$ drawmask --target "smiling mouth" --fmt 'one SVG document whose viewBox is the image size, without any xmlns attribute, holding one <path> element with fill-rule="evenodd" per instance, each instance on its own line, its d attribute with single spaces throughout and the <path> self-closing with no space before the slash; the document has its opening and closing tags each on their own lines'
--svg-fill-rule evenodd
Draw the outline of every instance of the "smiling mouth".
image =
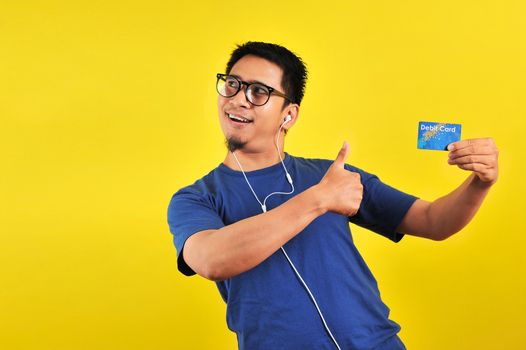
<svg viewBox="0 0 526 350">
<path fill-rule="evenodd" d="M 252 122 L 253 121 L 246 118 L 236 115 L 227 113 L 227 117 L 234 122 L 239 123 L 247 124 Z"/>
</svg>

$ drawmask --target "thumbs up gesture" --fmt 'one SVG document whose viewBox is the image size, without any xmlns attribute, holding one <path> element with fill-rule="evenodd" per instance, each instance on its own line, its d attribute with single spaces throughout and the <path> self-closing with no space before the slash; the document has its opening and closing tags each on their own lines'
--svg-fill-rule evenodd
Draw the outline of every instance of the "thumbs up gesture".
<svg viewBox="0 0 526 350">
<path fill-rule="evenodd" d="M 361 204 L 363 193 L 363 187 L 361 183 L 360 174 L 346 170 L 344 165 L 349 153 L 349 146 L 345 141 L 336 158 L 318 185 L 320 195 L 324 208 L 332 212 L 347 216 L 354 216 L 357 212 Z"/>
</svg>

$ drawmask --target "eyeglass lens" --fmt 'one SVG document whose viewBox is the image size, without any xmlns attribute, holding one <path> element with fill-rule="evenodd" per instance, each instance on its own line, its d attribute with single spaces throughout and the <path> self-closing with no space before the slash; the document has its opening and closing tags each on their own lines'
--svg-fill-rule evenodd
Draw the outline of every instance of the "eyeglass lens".
<svg viewBox="0 0 526 350">
<path fill-rule="evenodd" d="M 267 87 L 261 84 L 257 83 L 248 84 L 245 94 L 249 102 L 255 105 L 261 105 L 265 104 L 268 100 L 270 96 L 270 92 Z M 239 80 L 234 77 L 230 76 L 224 76 L 219 78 L 217 84 L 217 90 L 222 96 L 227 97 L 231 97 L 237 94 L 241 88 L 242 85 Z"/>
</svg>

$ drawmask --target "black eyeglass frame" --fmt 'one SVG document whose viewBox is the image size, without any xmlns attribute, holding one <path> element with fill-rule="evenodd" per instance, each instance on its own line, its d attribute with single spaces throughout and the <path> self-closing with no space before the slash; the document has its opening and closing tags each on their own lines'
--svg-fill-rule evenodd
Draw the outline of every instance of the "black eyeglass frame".
<svg viewBox="0 0 526 350">
<path fill-rule="evenodd" d="M 274 94 L 284 98 L 293 104 L 293 100 L 283 93 L 278 90 L 274 88 L 259 82 L 249 83 L 241 80 L 235 76 L 221 73 L 217 73 L 216 90 L 221 96 L 229 98 L 234 96 L 238 94 L 244 84 L 246 88 L 244 92 L 246 98 L 248 102 L 255 106 L 262 106 L 266 104 L 269 100 L 271 95 Z M 269 92 L 267 98 L 265 102 L 261 104 L 256 104 L 251 101 L 250 100 L 247 94 L 248 88 L 253 85 L 259 85 L 265 87 Z M 219 90 L 218 85 L 220 79 L 226 82 L 226 76 L 235 79 L 239 84 L 236 92 L 229 96 L 222 95 Z"/>
</svg>

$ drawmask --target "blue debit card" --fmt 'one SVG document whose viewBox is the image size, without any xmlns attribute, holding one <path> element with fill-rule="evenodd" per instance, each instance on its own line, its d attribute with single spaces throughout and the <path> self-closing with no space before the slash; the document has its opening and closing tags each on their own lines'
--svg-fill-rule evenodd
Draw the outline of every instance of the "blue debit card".
<svg viewBox="0 0 526 350">
<path fill-rule="evenodd" d="M 418 128 L 418 142 L 417 146 L 419 149 L 436 150 L 447 150 L 447 146 L 451 143 L 461 140 L 461 124 L 442 123 L 434 122 L 426 122 L 420 121 Z"/>
</svg>

